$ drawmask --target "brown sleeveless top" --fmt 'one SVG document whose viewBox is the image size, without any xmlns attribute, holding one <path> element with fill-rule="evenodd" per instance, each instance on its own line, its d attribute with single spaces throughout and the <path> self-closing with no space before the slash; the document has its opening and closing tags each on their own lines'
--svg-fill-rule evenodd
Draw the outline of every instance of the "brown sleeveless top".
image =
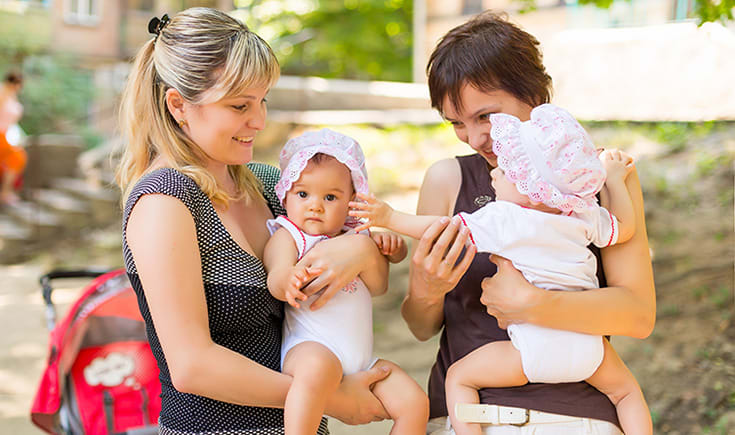
<svg viewBox="0 0 735 435">
<path fill-rule="evenodd" d="M 444 297 L 444 324 L 437 359 L 432 369 L 429 381 L 430 413 L 431 418 L 447 416 L 444 385 L 445 375 L 450 365 L 473 350 L 489 342 L 509 339 L 506 331 L 499 328 L 496 319 L 488 314 L 480 301 L 482 279 L 496 273 L 496 266 L 490 262 L 486 253 L 478 253 L 467 271 L 455 288 Z M 559 414 L 604 420 L 619 425 L 615 409 L 606 396 L 585 382 L 552 384 L 529 384 L 520 387 L 483 389 L 479 392 L 481 403 L 512 406 Z M 457 157 L 461 169 L 462 181 L 453 214 L 461 212 L 474 212 L 488 202 L 495 200 L 495 193 L 491 187 L 489 171 L 486 161 L 478 154 Z M 601 287 L 606 286 L 598 249 L 594 248 L 598 261 L 598 277 Z M 488 372 L 492 373 L 492 367 L 488 367 Z"/>
</svg>

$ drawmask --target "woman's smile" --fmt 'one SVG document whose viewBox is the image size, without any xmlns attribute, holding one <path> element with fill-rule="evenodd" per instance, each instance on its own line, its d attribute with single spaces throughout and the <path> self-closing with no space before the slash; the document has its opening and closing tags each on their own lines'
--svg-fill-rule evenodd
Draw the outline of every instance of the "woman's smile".
<svg viewBox="0 0 735 435">
<path fill-rule="evenodd" d="M 235 141 L 244 145 L 248 145 L 248 146 L 252 145 L 254 138 L 254 136 L 247 137 L 235 136 L 233 138 Z"/>
</svg>

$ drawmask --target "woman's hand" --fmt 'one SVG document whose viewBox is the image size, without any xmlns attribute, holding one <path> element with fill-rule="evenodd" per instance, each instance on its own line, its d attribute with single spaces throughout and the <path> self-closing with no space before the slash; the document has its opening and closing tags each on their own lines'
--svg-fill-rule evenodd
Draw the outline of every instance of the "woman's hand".
<svg viewBox="0 0 735 435">
<path fill-rule="evenodd" d="M 481 303 L 486 306 L 488 313 L 496 318 L 500 327 L 506 329 L 511 324 L 528 322 L 532 309 L 538 304 L 538 300 L 544 291 L 534 286 L 527 281 L 520 271 L 515 268 L 511 261 L 496 255 L 491 255 L 489 260 L 497 265 L 497 273 L 491 277 L 484 279 L 481 284 L 482 290 Z"/>
<path fill-rule="evenodd" d="M 428 340 L 440 330 L 443 323 L 443 308 L 444 296 L 453 289 L 470 265 L 476 253 L 476 248 L 473 244 L 467 248 L 461 261 L 457 263 L 460 254 L 465 247 L 469 236 L 469 230 L 461 224 L 460 218 L 439 218 L 424 232 L 412 257 L 409 278 L 409 289 L 401 307 L 401 313 L 409 328 L 416 338 L 422 341 Z"/>
<path fill-rule="evenodd" d="M 443 299 L 446 294 L 453 289 L 469 267 L 476 252 L 476 248 L 473 243 L 467 249 L 460 263 L 456 263 L 468 240 L 469 234 L 468 228 L 461 224 L 461 220 L 456 216 L 452 218 L 442 218 L 436 221 L 424 232 L 412 257 L 411 289 L 415 291 L 415 296 L 428 300 L 434 300 Z"/>
<path fill-rule="evenodd" d="M 375 367 L 368 370 L 345 376 L 336 392 L 330 397 L 325 410 L 326 414 L 350 425 L 364 424 L 389 418 L 388 414 L 379 400 L 371 391 L 374 384 L 386 378 L 390 373 L 390 369 L 384 366 L 379 368 Z"/>
<path fill-rule="evenodd" d="M 387 270 L 387 263 L 370 237 L 358 234 L 350 234 L 323 241 L 317 244 L 297 263 L 296 267 L 307 267 L 313 270 L 321 270 L 320 274 L 301 290 L 307 297 L 323 290 L 322 294 L 309 305 L 312 310 L 318 309 L 330 300 L 333 296 L 361 273 L 365 269 L 378 266 L 379 261 L 386 263 L 382 266 Z"/>
</svg>

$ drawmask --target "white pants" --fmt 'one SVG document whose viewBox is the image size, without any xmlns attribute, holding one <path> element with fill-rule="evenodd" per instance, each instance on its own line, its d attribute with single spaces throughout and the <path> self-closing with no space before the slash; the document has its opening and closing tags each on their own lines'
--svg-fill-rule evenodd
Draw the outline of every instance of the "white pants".
<svg viewBox="0 0 735 435">
<path fill-rule="evenodd" d="M 496 425 L 482 424 L 483 435 L 623 435 L 619 428 L 610 422 L 600 420 L 585 418 L 577 418 L 572 421 L 559 422 L 555 423 L 545 423 L 527 424 L 523 426 L 501 425 Z M 438 417 L 430 420 L 427 427 L 427 435 L 455 435 L 454 431 L 448 423 L 448 417 Z"/>
</svg>

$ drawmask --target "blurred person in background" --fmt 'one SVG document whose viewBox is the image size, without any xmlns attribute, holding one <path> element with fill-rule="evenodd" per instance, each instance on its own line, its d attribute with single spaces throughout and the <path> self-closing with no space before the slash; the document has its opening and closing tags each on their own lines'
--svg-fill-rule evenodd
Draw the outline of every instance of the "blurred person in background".
<svg viewBox="0 0 735 435">
<path fill-rule="evenodd" d="M 18 95 L 22 87 L 23 81 L 22 74 L 15 72 L 10 72 L 5 75 L 0 92 L 0 172 L 2 176 L 0 191 L 0 204 L 12 204 L 18 202 L 19 198 L 15 191 L 16 185 L 26 165 L 27 155 L 22 148 L 12 145 L 8 140 L 7 134 L 10 128 L 19 121 L 23 113 L 23 106 L 18 100 Z"/>
</svg>

